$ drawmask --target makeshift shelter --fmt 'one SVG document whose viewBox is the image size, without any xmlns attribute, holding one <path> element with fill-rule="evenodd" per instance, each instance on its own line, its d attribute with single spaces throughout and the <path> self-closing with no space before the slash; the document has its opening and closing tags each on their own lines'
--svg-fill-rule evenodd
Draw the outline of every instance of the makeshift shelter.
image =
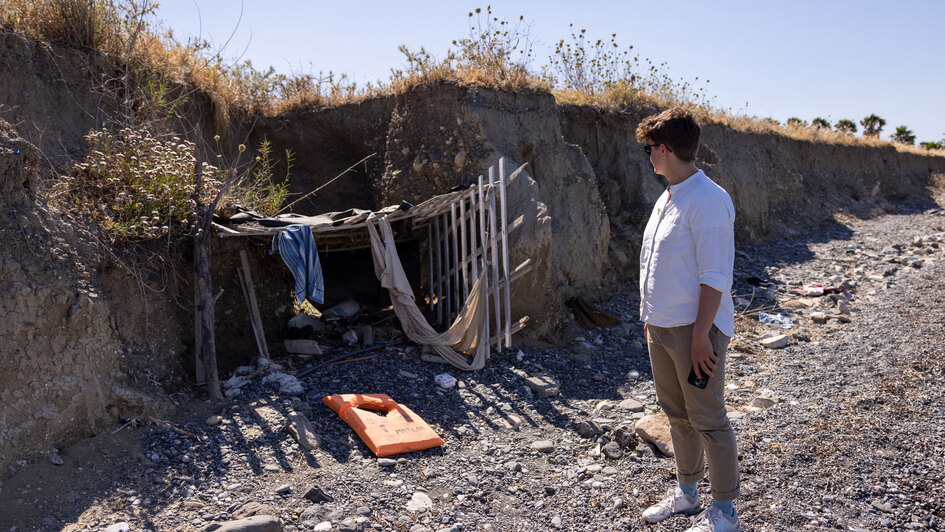
<svg viewBox="0 0 945 532">
<path fill-rule="evenodd" d="M 530 258 L 511 270 L 508 235 L 524 223 L 522 215 L 508 223 L 507 187 L 523 172 L 524 165 L 507 177 L 501 158 L 497 172 L 490 166 L 487 179 L 480 175 L 475 184 L 433 197 L 415 206 L 404 203 L 376 211 L 352 210 L 313 216 L 288 215 L 265 218 L 246 213 L 212 223 L 217 236 L 223 238 L 241 237 L 271 239 L 289 226 L 309 226 L 318 252 L 371 249 L 376 276 L 390 293 L 392 305 L 408 338 L 417 343 L 428 346 L 442 359 L 461 369 L 470 370 L 483 368 L 492 346 L 501 350 L 512 346 L 511 336 L 525 327 L 528 316 L 512 321 L 510 284 L 532 269 Z M 416 299 L 394 244 L 409 240 L 421 240 L 427 250 L 420 258 L 420 273 L 426 273 L 422 288 L 426 301 Z M 249 265 L 243 253 L 243 271 L 241 276 L 254 330 L 261 327 L 254 299 Z M 446 332 L 438 333 L 421 312 L 420 306 L 426 306 L 428 316 Z M 257 333 L 260 355 L 267 356 L 267 346 Z"/>
</svg>

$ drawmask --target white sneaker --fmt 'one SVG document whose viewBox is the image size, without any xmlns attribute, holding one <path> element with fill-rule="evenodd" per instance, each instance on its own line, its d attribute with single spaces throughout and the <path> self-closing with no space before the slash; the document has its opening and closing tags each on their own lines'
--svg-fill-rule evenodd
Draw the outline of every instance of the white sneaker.
<svg viewBox="0 0 945 532">
<path fill-rule="evenodd" d="M 730 517 L 715 506 L 711 506 L 694 518 L 692 527 L 688 528 L 685 532 L 737 532 L 741 530 L 737 512 Z"/>
<path fill-rule="evenodd" d="M 666 519 L 675 514 L 683 513 L 681 514 L 691 515 L 698 512 L 700 508 L 700 502 L 698 492 L 695 498 L 691 498 L 686 494 L 678 486 L 668 492 L 666 497 L 656 504 L 646 509 L 642 514 L 645 520 L 650 523 L 657 523 Z"/>
</svg>

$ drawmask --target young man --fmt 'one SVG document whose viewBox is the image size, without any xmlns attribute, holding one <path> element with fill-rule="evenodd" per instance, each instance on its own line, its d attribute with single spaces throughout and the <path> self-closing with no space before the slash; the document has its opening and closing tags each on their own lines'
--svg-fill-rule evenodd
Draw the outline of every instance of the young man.
<svg viewBox="0 0 945 532">
<path fill-rule="evenodd" d="M 704 455 L 708 458 L 713 504 L 695 518 L 691 531 L 736 531 L 741 529 L 733 504 L 739 490 L 736 442 L 723 401 L 726 348 L 734 331 L 734 310 L 731 294 L 734 254 L 734 207 L 728 194 L 695 166 L 701 129 L 690 112 L 677 107 L 644 119 L 636 133 L 657 173 L 669 180 L 668 188 L 658 199 L 645 230 L 640 259 L 641 314 L 659 403 L 669 419 L 676 461 L 678 486 L 671 489 L 666 498 L 643 512 L 645 520 L 654 524 L 677 513 L 696 514 L 701 508 L 696 484 L 704 477 Z"/>
</svg>

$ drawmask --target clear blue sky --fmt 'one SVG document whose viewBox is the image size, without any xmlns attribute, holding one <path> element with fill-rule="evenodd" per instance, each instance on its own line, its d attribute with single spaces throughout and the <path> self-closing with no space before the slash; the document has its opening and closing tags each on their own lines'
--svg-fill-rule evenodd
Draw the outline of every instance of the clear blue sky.
<svg viewBox="0 0 945 532">
<path fill-rule="evenodd" d="M 523 14 L 536 44 L 537 67 L 545 63 L 553 42 L 569 36 L 569 23 L 587 30 L 590 37 L 605 39 L 616 32 L 618 41 L 657 63 L 666 62 L 672 78 L 710 80 L 708 90 L 718 105 L 752 115 L 785 120 L 792 115 L 808 120 L 820 115 L 834 123 L 843 117 L 858 121 L 873 112 L 888 120 L 882 135 L 885 139 L 898 125 L 908 125 L 921 141 L 945 138 L 945 1 L 931 0 L 838 0 L 767 2 L 726 0 L 661 2 L 649 1 L 545 1 L 541 2 L 509 1 L 493 4 L 494 14 L 511 21 Z M 404 65 L 398 44 L 444 56 L 452 41 L 468 35 L 468 12 L 487 3 L 444 1 L 403 1 L 201 0 L 164 0 L 157 15 L 180 38 L 201 36 L 223 49 L 225 57 L 250 59 L 256 67 L 274 66 L 279 72 L 342 72 L 358 83 L 388 79 L 390 70 Z"/>
</svg>

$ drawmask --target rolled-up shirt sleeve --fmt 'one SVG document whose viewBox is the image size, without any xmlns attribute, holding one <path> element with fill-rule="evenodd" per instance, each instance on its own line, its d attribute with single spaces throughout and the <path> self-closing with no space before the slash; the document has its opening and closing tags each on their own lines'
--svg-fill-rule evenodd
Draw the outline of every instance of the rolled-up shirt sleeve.
<svg viewBox="0 0 945 532">
<path fill-rule="evenodd" d="M 719 197 L 713 200 L 700 203 L 690 214 L 690 225 L 695 246 L 696 262 L 698 270 L 699 282 L 723 293 L 730 292 L 734 257 L 734 237 L 733 233 L 734 209 Z"/>
</svg>

